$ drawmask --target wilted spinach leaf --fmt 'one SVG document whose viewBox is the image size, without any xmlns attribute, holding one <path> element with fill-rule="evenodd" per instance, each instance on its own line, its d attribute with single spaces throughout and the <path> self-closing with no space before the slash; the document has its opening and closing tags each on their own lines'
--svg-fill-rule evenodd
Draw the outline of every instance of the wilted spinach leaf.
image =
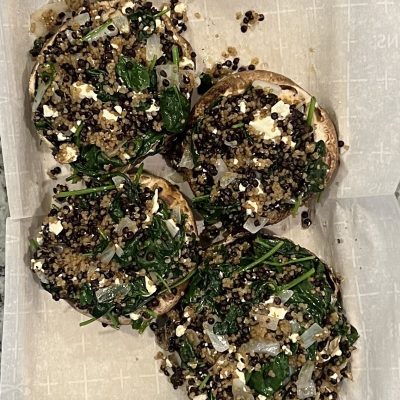
<svg viewBox="0 0 400 400">
<path fill-rule="evenodd" d="M 258 393 L 267 397 L 267 398 L 271 398 L 278 390 L 282 388 L 286 380 L 290 377 L 290 373 L 288 357 L 285 354 L 281 353 L 273 359 L 270 363 L 263 365 L 260 371 L 253 371 L 248 380 L 247 385 Z M 268 374 L 272 372 L 271 376 Z"/>
<path fill-rule="evenodd" d="M 245 313 L 242 307 L 236 305 L 232 305 L 229 309 L 228 313 L 224 317 L 223 321 L 216 322 L 213 329 L 215 334 L 220 335 L 224 335 L 226 334 L 231 335 L 237 333 L 239 329 L 239 326 L 237 320 L 238 317 L 242 317 Z"/>
<path fill-rule="evenodd" d="M 143 157 L 159 152 L 164 142 L 164 136 L 162 133 L 152 132 L 151 131 L 142 135 L 135 139 L 133 143 L 134 147 L 133 153 L 131 155 L 130 163 L 134 165 L 140 161 Z"/>
<path fill-rule="evenodd" d="M 121 78 L 124 84 L 130 89 L 137 91 L 142 91 L 146 89 L 150 86 L 150 75 L 148 69 L 141 64 L 134 60 L 122 55 L 116 67 L 116 71 L 117 75 Z"/>
<path fill-rule="evenodd" d="M 142 10 L 135 11 L 135 13 L 128 15 L 129 20 L 136 24 L 135 29 L 137 33 L 137 39 L 140 41 L 144 41 L 153 34 L 156 28 L 155 18 L 153 14 L 146 12 Z M 148 27 L 148 29 L 144 30 L 143 27 Z"/>
<path fill-rule="evenodd" d="M 164 91 L 161 95 L 160 102 L 160 110 L 165 128 L 168 132 L 177 134 L 183 132 L 187 124 L 188 119 L 190 110 L 190 104 L 188 99 L 181 93 L 177 87 L 170 87 Z"/>
</svg>

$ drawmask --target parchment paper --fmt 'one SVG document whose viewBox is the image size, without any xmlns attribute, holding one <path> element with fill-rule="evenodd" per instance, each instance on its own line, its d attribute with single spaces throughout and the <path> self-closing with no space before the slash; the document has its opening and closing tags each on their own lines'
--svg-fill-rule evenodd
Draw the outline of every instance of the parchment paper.
<svg viewBox="0 0 400 400">
<path fill-rule="evenodd" d="M 248 63 L 254 57 L 259 57 L 262 67 L 285 74 L 316 95 L 319 103 L 328 109 L 336 122 L 341 138 L 350 147 L 342 152 L 342 165 L 334 183 L 318 205 L 312 227 L 305 231 L 300 228 L 299 219 L 289 219 L 270 230 L 288 237 L 315 252 L 344 276 L 343 297 L 348 316 L 361 334 L 353 364 L 354 382 L 345 383 L 342 398 L 348 400 L 398 400 L 400 391 L 400 246 L 400 205 L 394 194 L 399 182 L 400 160 L 400 52 L 399 47 L 400 1 L 370 0 L 198 0 L 189 2 L 190 19 L 188 36 L 200 58 L 209 63 L 221 59 L 220 54 L 229 46 L 237 47 L 241 58 Z M 1 400 L 133 399 L 138 400 L 185 398 L 170 387 L 153 358 L 157 350 L 150 332 L 140 336 L 128 328 L 122 328 L 119 332 L 93 324 L 84 328 L 78 327 L 82 317 L 62 302 L 55 303 L 33 278 L 29 269 L 28 240 L 39 225 L 48 203 L 48 190 L 52 185 L 45 172 L 55 165 L 48 151 L 29 130 L 29 104 L 26 87 L 31 66 L 26 55 L 33 41 L 28 33 L 30 13 L 44 2 L 36 0 L 0 0 L 0 127 L 5 163 L 11 217 L 7 224 L 6 283 L 5 312 L 1 376 Z M 242 35 L 235 13 L 249 9 L 265 13 L 266 19 L 254 30 Z M 154 172 L 168 173 L 157 157 L 147 160 L 146 166 Z"/>
</svg>

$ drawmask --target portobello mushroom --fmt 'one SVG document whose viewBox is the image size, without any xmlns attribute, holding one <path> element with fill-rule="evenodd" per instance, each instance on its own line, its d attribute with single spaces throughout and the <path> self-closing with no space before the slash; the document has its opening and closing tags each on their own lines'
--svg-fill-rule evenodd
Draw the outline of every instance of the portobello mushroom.
<svg viewBox="0 0 400 400">
<path fill-rule="evenodd" d="M 36 248 L 32 261 L 32 268 L 46 290 L 50 292 L 55 300 L 63 299 L 79 311 L 103 322 L 115 326 L 130 324 L 141 331 L 147 326 L 155 315 L 160 315 L 170 310 L 178 301 L 186 287 L 187 281 L 198 262 L 199 254 L 196 246 L 197 236 L 193 215 L 186 201 L 178 189 L 161 178 L 139 172 L 133 177 L 117 173 L 108 181 L 89 181 L 84 189 L 73 190 L 61 185 L 56 186 L 53 206 L 44 220 L 37 239 L 34 243 Z"/>
<path fill-rule="evenodd" d="M 190 399 L 202 400 L 219 399 L 251 400 L 258 399 L 296 399 L 317 398 L 321 400 L 336 399 L 342 380 L 351 376 L 350 363 L 358 333 L 347 321 L 340 299 L 340 280 L 326 264 L 309 251 L 288 240 L 260 233 L 256 235 L 239 234 L 211 247 L 204 253 L 203 261 L 192 279 L 185 295 L 174 309 L 162 317 L 153 326 L 158 342 L 164 351 L 161 356 L 163 370 L 175 388 L 184 387 Z"/>
<path fill-rule="evenodd" d="M 186 177 L 195 195 L 193 203 L 209 226 L 221 220 L 227 228 L 236 229 L 243 226 L 254 234 L 264 226 L 280 222 L 314 196 L 318 196 L 330 183 L 339 163 L 337 136 L 335 128 L 327 112 L 318 105 L 313 97 L 288 78 L 272 72 L 259 70 L 236 73 L 222 79 L 202 97 L 192 111 L 189 132 L 182 146 L 181 159 L 175 160 L 175 165 Z"/>
<path fill-rule="evenodd" d="M 33 122 L 39 134 L 50 146 L 57 161 L 64 164 L 71 164 L 77 176 L 94 176 L 100 171 L 131 165 L 138 165 L 146 156 L 162 152 L 173 138 L 184 131 L 189 115 L 191 94 L 195 84 L 194 65 L 195 59 L 190 44 L 180 35 L 168 16 L 170 11 L 166 8 L 159 10 L 142 1 L 136 2 L 120 0 L 94 2 L 88 6 L 80 8 L 74 17 L 66 20 L 58 30 L 44 45 L 38 57 L 30 79 L 29 90 L 32 101 Z"/>
</svg>

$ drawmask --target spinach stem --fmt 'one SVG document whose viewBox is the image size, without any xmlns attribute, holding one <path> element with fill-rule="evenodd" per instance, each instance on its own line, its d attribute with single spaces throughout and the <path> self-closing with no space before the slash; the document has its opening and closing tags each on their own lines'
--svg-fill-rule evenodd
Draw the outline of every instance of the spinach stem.
<svg viewBox="0 0 400 400">
<path fill-rule="evenodd" d="M 292 215 L 295 216 L 296 216 L 302 203 L 302 195 L 299 195 L 296 200 L 296 201 L 292 210 Z"/>
<path fill-rule="evenodd" d="M 64 198 L 72 196 L 78 196 L 101 192 L 108 191 L 115 189 L 115 185 L 106 185 L 108 186 L 103 186 L 92 188 L 83 189 L 79 190 L 62 192 L 55 196 L 58 198 Z"/>
<path fill-rule="evenodd" d="M 94 317 L 88 320 L 81 322 L 80 325 L 82 327 L 88 325 L 102 317 L 106 315 L 112 311 L 114 307 L 114 305 L 113 305 L 101 315 L 98 318 Z"/>
<path fill-rule="evenodd" d="M 192 199 L 192 203 L 202 202 L 204 200 L 208 200 L 210 199 L 210 195 L 201 195 L 203 196 L 196 197 Z"/>
<path fill-rule="evenodd" d="M 316 103 L 316 98 L 313 96 L 311 99 L 308 110 L 307 120 L 307 124 L 310 126 L 312 126 Z"/>
<path fill-rule="evenodd" d="M 278 266 L 284 266 L 292 264 L 299 263 L 306 261 L 313 260 L 315 259 L 315 256 L 308 256 L 310 257 L 306 257 L 297 259 L 292 259 L 286 262 L 281 263 L 277 262 L 267 261 L 264 262 L 268 265 L 280 267 Z"/>
<path fill-rule="evenodd" d="M 244 125 L 244 123 L 237 123 L 239 124 L 232 125 L 232 127 L 233 129 L 243 127 Z"/>
<path fill-rule="evenodd" d="M 32 239 L 31 239 L 30 243 L 31 251 L 33 251 L 33 252 L 39 249 L 40 247 L 37 241 L 38 240 Z"/>
<path fill-rule="evenodd" d="M 209 373 L 204 379 L 199 386 L 200 391 L 201 390 L 204 389 L 204 388 L 209 380 L 211 376 Z"/>
<path fill-rule="evenodd" d="M 280 291 L 288 290 L 296 286 L 302 282 L 310 278 L 315 272 L 315 268 L 312 268 L 312 269 L 308 271 L 299 277 L 295 279 L 287 284 L 281 287 L 280 286 Z"/>
<path fill-rule="evenodd" d="M 280 242 L 276 245 L 268 252 L 258 259 L 251 263 L 239 269 L 239 272 L 243 272 L 248 270 L 262 263 L 278 251 L 284 244 L 283 240 L 282 242 Z"/>
<path fill-rule="evenodd" d="M 173 62 L 179 69 L 179 62 L 180 60 L 178 47 L 177 45 L 173 45 L 172 48 L 172 52 Z"/>
<path fill-rule="evenodd" d="M 157 60 L 157 56 L 155 54 L 152 60 L 149 65 L 149 72 L 151 72 L 154 68 L 156 64 Z"/>
<path fill-rule="evenodd" d="M 167 14 L 170 10 L 171 9 L 167 8 L 163 10 L 153 16 L 154 19 L 159 18 L 164 15 Z"/>
<path fill-rule="evenodd" d="M 160 274 L 156 273 L 155 274 L 157 277 L 161 282 L 164 286 L 168 293 L 172 293 L 171 290 L 171 289 L 168 284 L 165 280 Z"/>
<path fill-rule="evenodd" d="M 112 19 L 110 19 L 98 27 L 90 31 L 80 40 L 81 42 L 88 41 L 94 39 L 104 30 L 111 24 L 112 24 Z"/>
</svg>

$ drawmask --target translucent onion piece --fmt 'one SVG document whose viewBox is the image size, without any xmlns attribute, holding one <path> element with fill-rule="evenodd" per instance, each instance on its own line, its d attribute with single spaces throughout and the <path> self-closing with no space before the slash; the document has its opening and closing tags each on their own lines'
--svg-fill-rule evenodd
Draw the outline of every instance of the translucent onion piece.
<svg viewBox="0 0 400 400">
<path fill-rule="evenodd" d="M 194 167 L 194 163 L 192 155 L 192 153 L 189 147 L 185 147 L 182 157 L 179 164 L 178 163 L 178 167 L 182 168 L 193 169 Z"/>
<path fill-rule="evenodd" d="M 169 219 L 164 221 L 167 228 L 169 232 L 173 238 L 178 234 L 179 230 L 179 228 L 175 223 L 173 219 Z"/>
<path fill-rule="evenodd" d="M 324 331 L 323 330 L 318 324 L 314 323 L 311 327 L 306 330 L 300 337 L 303 342 L 304 346 L 306 349 L 316 342 L 316 335 L 320 334 Z"/>
<path fill-rule="evenodd" d="M 37 110 L 49 86 L 48 85 L 48 84 L 39 79 L 39 83 L 38 86 L 34 100 L 32 104 L 32 113 L 35 113 Z"/>
<path fill-rule="evenodd" d="M 155 34 L 153 34 L 147 39 L 146 48 L 146 59 L 149 63 L 153 61 L 154 59 L 158 60 L 163 54 L 162 47 L 160 40 L 160 36 Z"/>
<path fill-rule="evenodd" d="M 279 298 L 280 298 L 282 304 L 284 304 L 293 296 L 294 292 L 291 290 L 284 290 L 279 294 Z"/>
<path fill-rule="evenodd" d="M 223 176 L 228 172 L 228 168 L 223 159 L 219 158 L 218 158 L 215 164 L 218 173 L 214 178 L 214 182 L 218 182 L 222 177 Z"/>
<path fill-rule="evenodd" d="M 131 232 L 135 233 L 137 229 L 137 225 L 128 217 L 123 217 L 119 222 L 118 226 L 117 227 L 117 232 L 120 236 L 125 228 L 128 228 Z"/>
<path fill-rule="evenodd" d="M 128 18 L 119 11 L 116 11 L 112 16 L 112 20 L 115 26 L 116 26 L 120 33 L 130 33 L 130 26 Z"/>
<path fill-rule="evenodd" d="M 100 253 L 97 257 L 101 262 L 105 264 L 109 264 L 114 256 L 116 252 L 115 246 L 114 243 L 111 242 L 102 253 Z"/>
<path fill-rule="evenodd" d="M 254 396 L 251 394 L 251 390 L 239 379 L 233 379 L 232 384 L 232 389 L 233 399 L 236 400 L 254 400 Z"/>
<path fill-rule="evenodd" d="M 118 245 L 116 243 L 115 248 L 116 255 L 119 257 L 122 257 L 123 253 L 124 255 L 124 250 Z"/>
<path fill-rule="evenodd" d="M 279 342 L 270 341 L 268 340 L 255 339 L 251 339 L 240 348 L 247 353 L 256 353 L 267 354 L 273 356 L 275 356 L 279 354 L 280 350 L 280 346 Z"/>
<path fill-rule="evenodd" d="M 269 321 L 266 325 L 266 326 L 269 330 L 276 331 L 279 323 L 280 319 L 276 317 L 269 317 Z"/>
<path fill-rule="evenodd" d="M 204 332 L 209 338 L 214 348 L 217 352 L 223 352 L 229 349 L 229 343 L 225 336 L 221 335 L 216 335 L 213 331 L 213 326 L 206 322 L 206 323 L 203 324 Z"/>
<path fill-rule="evenodd" d="M 300 371 L 296 385 L 297 385 L 297 397 L 300 399 L 305 399 L 313 397 L 316 395 L 316 387 L 314 381 L 312 380 L 312 376 L 315 366 L 313 361 L 307 361 L 303 366 Z"/>
<path fill-rule="evenodd" d="M 168 80 L 170 84 L 170 86 L 178 86 L 179 88 L 179 71 L 176 65 L 172 64 L 168 64 L 164 65 L 159 65 L 155 67 L 157 75 L 158 90 L 161 92 L 162 91 L 166 89 L 163 85 L 163 80 Z M 161 75 L 161 71 L 165 71 L 166 77 Z"/>
<path fill-rule="evenodd" d="M 102 288 L 96 291 L 95 295 L 99 303 L 108 303 L 112 301 L 117 297 L 124 297 L 129 293 L 131 286 L 128 284 L 114 284 L 106 288 Z"/>
<path fill-rule="evenodd" d="M 267 223 L 267 219 L 262 217 L 257 218 L 249 217 L 243 226 L 246 230 L 253 234 L 257 233 L 258 232 L 263 228 L 265 227 Z M 257 226 L 255 225 L 255 221 L 257 220 L 261 223 Z"/>
<path fill-rule="evenodd" d="M 181 210 L 179 206 L 172 208 L 172 217 L 178 224 L 181 223 L 182 218 L 181 215 Z"/>
<path fill-rule="evenodd" d="M 116 188 L 122 188 L 124 183 L 125 183 L 125 179 L 123 177 L 119 176 L 115 176 L 111 178 L 113 179 L 112 180 L 115 185 Z"/>
<path fill-rule="evenodd" d="M 294 333 L 298 333 L 300 330 L 300 326 L 298 322 L 294 320 L 292 320 L 291 322 L 290 320 L 291 332 Z"/>
<path fill-rule="evenodd" d="M 89 13 L 82 13 L 73 18 L 69 21 L 69 26 L 71 26 L 76 23 L 77 24 L 78 24 L 81 26 L 85 24 L 86 22 L 90 21 L 90 17 Z"/>
<path fill-rule="evenodd" d="M 225 188 L 230 184 L 236 180 L 239 176 L 239 174 L 231 172 L 227 171 L 229 172 L 225 172 L 225 174 L 221 177 L 219 182 L 221 187 L 224 188 Z"/>
</svg>

